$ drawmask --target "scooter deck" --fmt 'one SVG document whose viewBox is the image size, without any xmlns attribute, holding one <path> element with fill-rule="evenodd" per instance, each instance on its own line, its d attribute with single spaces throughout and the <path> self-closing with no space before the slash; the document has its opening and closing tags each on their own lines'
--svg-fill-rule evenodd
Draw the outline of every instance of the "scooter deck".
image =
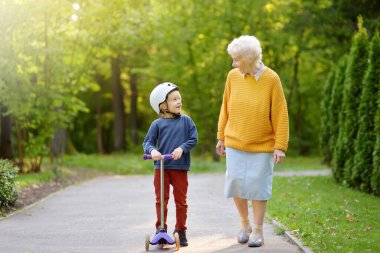
<svg viewBox="0 0 380 253">
<path fill-rule="evenodd" d="M 172 245 L 175 244 L 175 240 L 174 240 L 165 232 L 159 232 L 154 236 L 150 242 L 151 245 L 164 244 L 168 244 Z"/>
</svg>

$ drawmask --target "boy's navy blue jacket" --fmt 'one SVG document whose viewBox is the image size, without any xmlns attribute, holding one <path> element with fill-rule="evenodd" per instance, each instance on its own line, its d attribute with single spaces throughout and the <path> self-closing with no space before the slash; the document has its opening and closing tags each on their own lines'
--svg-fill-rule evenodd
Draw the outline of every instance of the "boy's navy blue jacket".
<svg viewBox="0 0 380 253">
<path fill-rule="evenodd" d="M 193 120 L 188 116 L 182 115 L 178 118 L 160 118 L 153 121 L 143 143 L 144 153 L 150 154 L 153 149 L 157 150 L 162 154 L 171 154 L 176 148 L 181 147 L 184 152 L 179 160 L 164 160 L 164 169 L 172 169 L 189 170 L 190 166 L 190 150 L 196 146 L 198 137 L 197 136 L 197 130 Z M 156 170 L 160 168 L 160 161 L 154 161 Z"/>
</svg>

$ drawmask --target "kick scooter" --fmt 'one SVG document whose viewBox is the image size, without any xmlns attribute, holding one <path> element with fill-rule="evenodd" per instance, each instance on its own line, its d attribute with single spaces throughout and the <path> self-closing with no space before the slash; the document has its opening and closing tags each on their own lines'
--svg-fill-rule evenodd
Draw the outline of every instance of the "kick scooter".
<svg viewBox="0 0 380 253">
<path fill-rule="evenodd" d="M 164 172 L 164 160 L 171 160 L 173 159 L 171 154 L 166 154 L 164 155 L 163 155 L 160 161 L 160 197 L 161 201 L 160 210 L 161 219 L 160 230 L 150 241 L 150 238 L 148 234 L 146 237 L 145 246 L 145 250 L 149 252 L 149 245 L 156 245 L 158 244 L 163 246 L 168 244 L 171 245 L 175 244 L 176 246 L 176 250 L 178 251 L 180 247 L 180 245 L 179 236 L 177 232 L 174 233 L 174 239 L 171 238 L 167 233 L 164 227 Z M 152 159 L 152 156 L 144 153 L 143 158 L 144 160 L 151 159 Z"/>
</svg>

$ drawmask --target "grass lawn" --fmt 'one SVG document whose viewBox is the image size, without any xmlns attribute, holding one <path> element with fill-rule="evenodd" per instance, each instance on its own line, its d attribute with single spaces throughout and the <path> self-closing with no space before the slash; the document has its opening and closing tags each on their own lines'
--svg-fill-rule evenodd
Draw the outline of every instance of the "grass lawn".
<svg viewBox="0 0 380 253">
<path fill-rule="evenodd" d="M 35 184 L 46 183 L 51 181 L 55 179 L 55 177 L 54 173 L 50 170 L 49 171 L 45 171 L 38 173 L 21 174 L 16 178 L 17 188 L 20 189 L 21 189 L 28 185 Z"/>
<path fill-rule="evenodd" d="M 130 154 L 97 155 L 88 155 L 78 154 L 80 155 L 65 156 L 61 162 L 62 165 L 69 167 L 79 167 L 96 169 L 109 172 L 126 175 L 131 174 L 152 174 L 152 161 L 147 160 L 147 161 L 142 160 L 142 155 Z M 326 166 L 320 164 L 320 157 L 296 157 L 288 156 L 284 163 L 276 166 L 275 171 L 298 170 L 321 170 L 326 168 Z M 225 158 L 222 158 L 220 162 L 216 162 L 209 158 L 193 156 L 192 158 L 191 173 L 219 172 L 224 173 L 225 169 Z"/>
<path fill-rule="evenodd" d="M 371 195 L 366 194 L 335 184 L 332 177 L 274 177 L 273 194 L 272 198 L 268 203 L 268 215 L 283 224 L 289 230 L 294 231 L 294 235 L 300 239 L 315 252 L 380 252 L 380 199 Z"/>
</svg>

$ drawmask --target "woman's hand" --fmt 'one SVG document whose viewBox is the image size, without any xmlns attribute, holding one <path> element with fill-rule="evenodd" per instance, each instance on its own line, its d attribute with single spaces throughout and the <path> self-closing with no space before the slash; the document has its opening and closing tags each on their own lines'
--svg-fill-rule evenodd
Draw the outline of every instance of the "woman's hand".
<svg viewBox="0 0 380 253">
<path fill-rule="evenodd" d="M 274 160 L 275 164 L 279 164 L 279 163 L 283 162 L 283 161 L 285 158 L 285 153 L 281 150 L 275 149 L 274 152 Z"/>
<path fill-rule="evenodd" d="M 155 149 L 154 148 L 151 152 L 152 159 L 156 161 L 159 160 L 163 159 L 162 158 L 162 154 L 158 151 Z"/>
<path fill-rule="evenodd" d="M 177 148 L 171 153 L 173 157 L 174 160 L 176 160 L 180 159 L 183 153 L 183 149 L 179 147 Z"/>
<path fill-rule="evenodd" d="M 217 143 L 216 148 L 216 153 L 220 155 L 221 156 L 225 156 L 225 150 L 224 141 L 219 140 Z"/>
</svg>

